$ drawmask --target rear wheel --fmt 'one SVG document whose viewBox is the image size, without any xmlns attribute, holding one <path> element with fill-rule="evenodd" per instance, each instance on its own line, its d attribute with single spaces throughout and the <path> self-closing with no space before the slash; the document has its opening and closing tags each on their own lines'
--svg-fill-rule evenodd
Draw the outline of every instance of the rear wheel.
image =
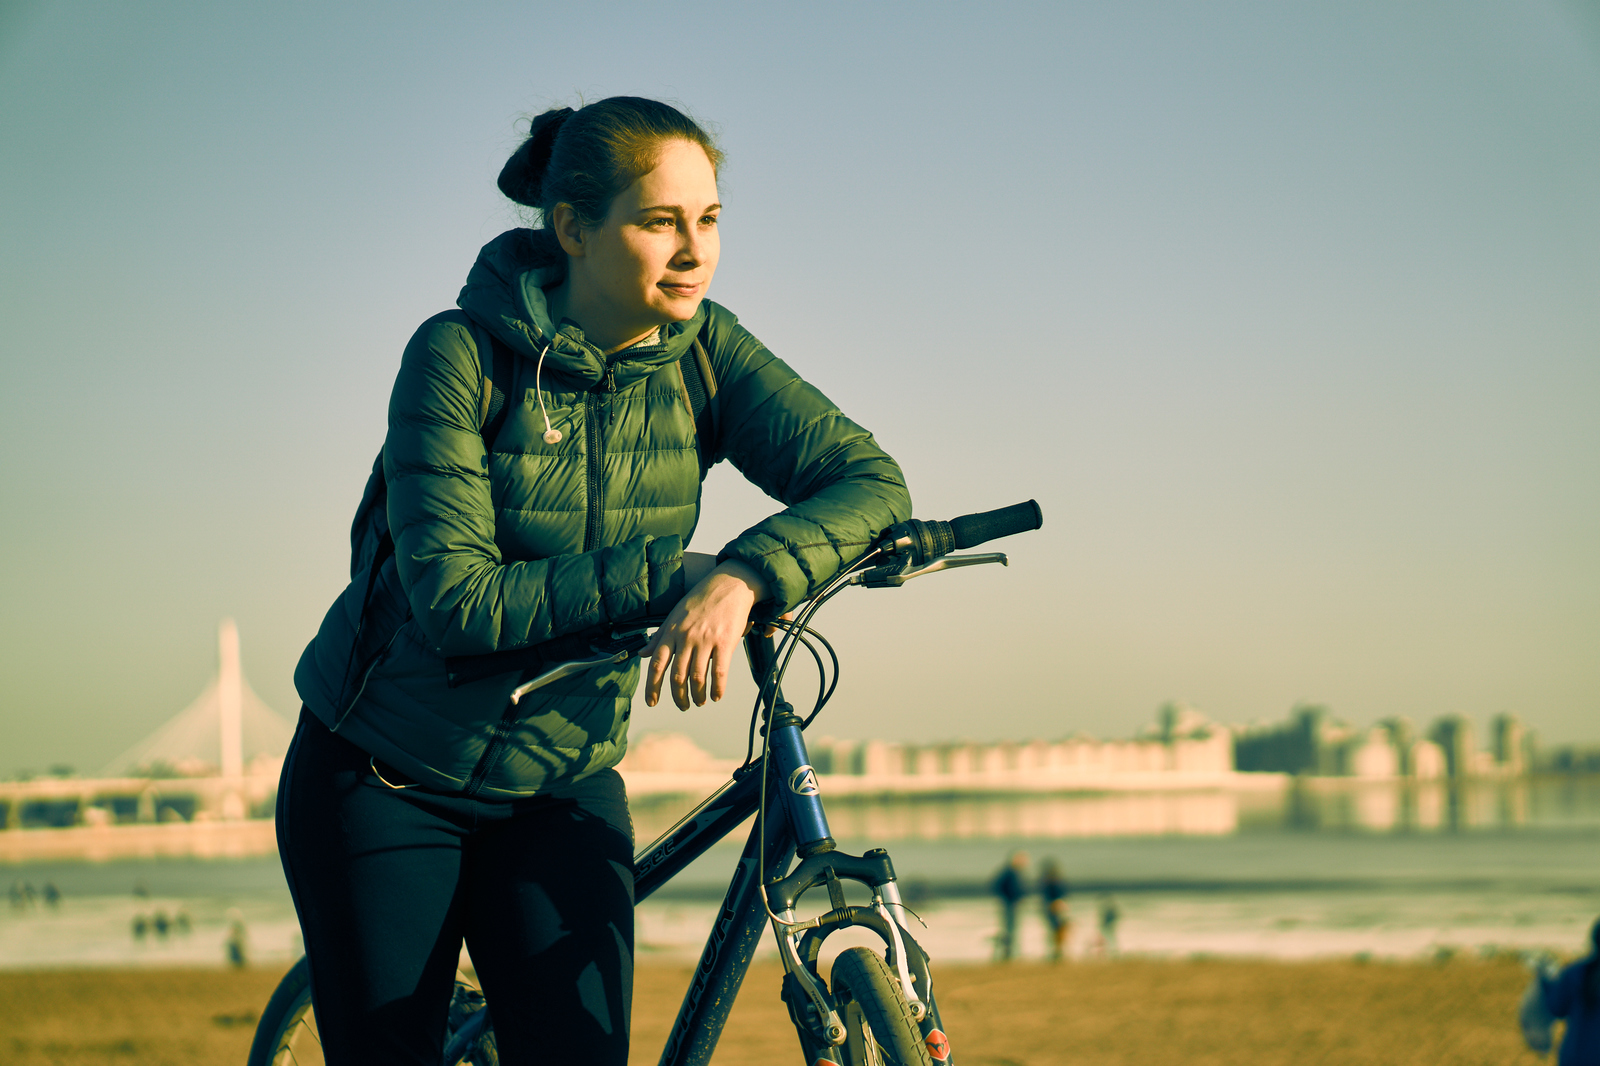
<svg viewBox="0 0 1600 1066">
<path fill-rule="evenodd" d="M 846 1031 L 844 1046 L 832 1050 L 832 1054 L 844 1056 L 842 1066 L 931 1066 L 931 1060 L 898 980 L 883 959 L 866 947 L 854 947 L 840 954 L 834 962 L 830 981 L 832 994 Z"/>
<path fill-rule="evenodd" d="M 311 1003 L 308 962 L 303 956 L 288 972 L 275 990 L 261 1016 L 246 1066 L 322 1066 L 324 1059 Z"/>
<path fill-rule="evenodd" d="M 311 1000 L 308 962 L 303 956 L 285 976 L 271 997 L 258 1025 L 246 1066 L 323 1066 L 325 1060 Z M 458 977 L 449 1014 L 446 1043 L 466 1018 L 484 1007 L 483 995 Z M 462 1060 L 475 1066 L 499 1066 L 492 1028 L 487 1028 Z"/>
</svg>

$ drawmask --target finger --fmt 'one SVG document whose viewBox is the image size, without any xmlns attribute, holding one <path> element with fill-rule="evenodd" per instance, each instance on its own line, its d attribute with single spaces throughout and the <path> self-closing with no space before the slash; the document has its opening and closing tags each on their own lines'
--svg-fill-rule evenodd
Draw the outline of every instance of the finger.
<svg viewBox="0 0 1600 1066">
<path fill-rule="evenodd" d="M 689 675 L 691 683 L 693 700 L 697 706 L 704 706 L 707 701 L 708 694 L 707 690 L 708 670 L 713 649 L 696 648 L 692 659 Z"/>
<path fill-rule="evenodd" d="M 714 654 L 714 666 L 711 689 L 711 701 L 720 701 L 726 693 L 729 670 L 728 664 L 732 653 L 732 645 L 718 647 Z"/>
<path fill-rule="evenodd" d="M 680 710 L 687 711 L 690 706 L 687 676 L 692 653 L 690 649 L 680 648 L 674 660 L 671 675 L 671 684 L 673 699 Z"/>
<path fill-rule="evenodd" d="M 650 664 L 649 676 L 646 688 L 646 704 L 650 707 L 656 706 L 659 701 L 662 684 L 668 666 L 672 658 L 672 647 L 662 642 L 653 652 Z"/>
</svg>

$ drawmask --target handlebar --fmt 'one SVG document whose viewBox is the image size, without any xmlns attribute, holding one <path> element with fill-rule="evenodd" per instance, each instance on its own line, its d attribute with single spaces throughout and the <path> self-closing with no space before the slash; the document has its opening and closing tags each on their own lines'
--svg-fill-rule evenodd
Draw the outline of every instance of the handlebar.
<svg viewBox="0 0 1600 1066">
<path fill-rule="evenodd" d="M 879 549 L 891 555 L 909 555 L 914 566 L 959 550 L 966 549 L 989 541 L 1042 527 L 1042 510 L 1034 499 L 990 511 L 961 516 L 949 521 L 912 519 L 888 528 L 879 540 Z"/>
<path fill-rule="evenodd" d="M 954 538 L 954 545 L 957 550 L 963 550 L 996 539 L 1042 528 L 1042 510 L 1036 500 L 1031 500 L 986 512 L 965 515 L 951 520 L 950 525 Z"/>
</svg>

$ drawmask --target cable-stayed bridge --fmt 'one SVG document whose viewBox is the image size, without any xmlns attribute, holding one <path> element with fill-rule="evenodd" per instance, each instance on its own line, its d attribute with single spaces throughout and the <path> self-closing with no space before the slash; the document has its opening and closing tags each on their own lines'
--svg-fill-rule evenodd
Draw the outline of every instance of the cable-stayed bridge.
<svg viewBox="0 0 1600 1066">
<path fill-rule="evenodd" d="M 0 828 L 44 832 L 0 832 L 0 862 L 53 858 L 103 858 L 168 855 L 240 855 L 270 853 L 274 846 L 269 810 L 293 726 L 264 703 L 250 688 L 241 669 L 238 630 L 231 618 L 218 626 L 218 671 L 192 703 L 157 730 L 112 760 L 96 778 L 54 777 L 0 783 Z"/>
</svg>

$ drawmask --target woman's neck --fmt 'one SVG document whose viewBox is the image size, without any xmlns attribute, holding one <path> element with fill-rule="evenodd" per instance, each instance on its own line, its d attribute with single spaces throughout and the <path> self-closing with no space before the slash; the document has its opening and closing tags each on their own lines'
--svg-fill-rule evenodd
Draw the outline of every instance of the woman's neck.
<svg viewBox="0 0 1600 1066">
<path fill-rule="evenodd" d="M 557 330 L 564 319 L 576 323 L 582 330 L 586 341 L 608 355 L 637 343 L 659 328 L 660 323 L 632 323 L 609 329 L 608 324 L 617 318 L 600 300 L 585 297 L 589 295 L 580 283 L 576 284 L 571 272 L 558 286 L 545 291 L 547 306 L 552 324 Z"/>
</svg>

